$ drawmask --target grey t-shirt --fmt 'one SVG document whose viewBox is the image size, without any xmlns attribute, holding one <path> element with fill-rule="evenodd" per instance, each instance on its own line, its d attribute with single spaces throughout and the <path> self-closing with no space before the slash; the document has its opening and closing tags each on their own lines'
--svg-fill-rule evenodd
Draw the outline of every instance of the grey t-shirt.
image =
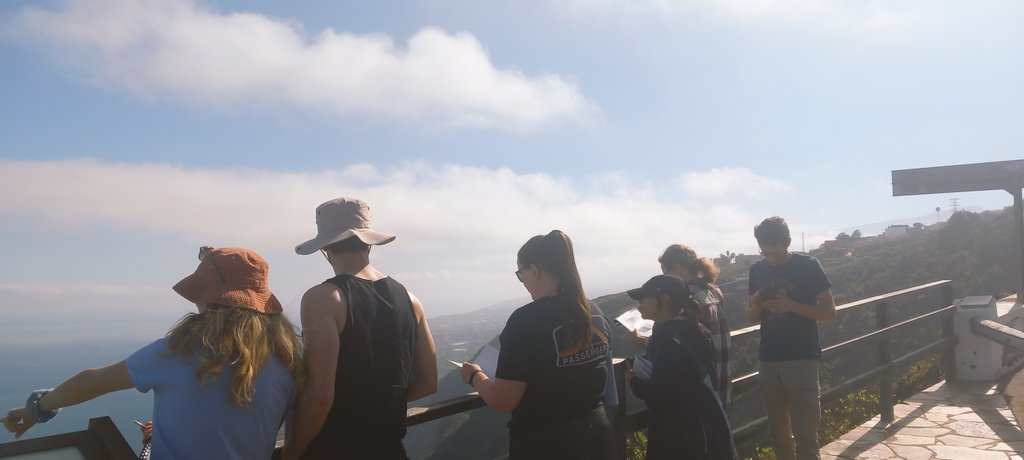
<svg viewBox="0 0 1024 460">
<path fill-rule="evenodd" d="M 831 283 L 818 260 L 812 256 L 793 254 L 787 262 L 778 266 L 773 266 L 763 259 L 751 266 L 749 280 L 749 294 L 753 295 L 760 290 L 764 299 L 777 297 L 786 298 L 805 305 L 815 305 L 817 295 L 831 287 Z M 816 321 L 806 317 L 792 313 L 776 314 L 765 311 L 762 317 L 760 330 L 761 338 L 759 353 L 759 360 L 772 362 L 805 359 L 821 359 L 821 350 Z"/>
</svg>

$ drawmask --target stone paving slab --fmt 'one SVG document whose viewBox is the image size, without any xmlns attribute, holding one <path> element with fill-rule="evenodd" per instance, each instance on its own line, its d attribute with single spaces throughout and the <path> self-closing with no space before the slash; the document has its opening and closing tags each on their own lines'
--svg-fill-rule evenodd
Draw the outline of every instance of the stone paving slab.
<svg viewBox="0 0 1024 460">
<path fill-rule="evenodd" d="M 869 459 L 925 460 L 1024 460 L 1024 436 L 1006 400 L 993 383 L 959 382 L 952 383 L 940 382 L 894 407 L 895 420 L 887 425 L 882 424 L 878 416 L 823 448 L 821 452 L 822 460 Z"/>
</svg>

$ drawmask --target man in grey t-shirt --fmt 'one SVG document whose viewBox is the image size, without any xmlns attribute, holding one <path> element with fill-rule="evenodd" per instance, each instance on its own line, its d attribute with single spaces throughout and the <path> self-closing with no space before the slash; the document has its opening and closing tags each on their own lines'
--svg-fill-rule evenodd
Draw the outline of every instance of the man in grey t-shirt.
<svg viewBox="0 0 1024 460">
<path fill-rule="evenodd" d="M 817 328 L 817 321 L 833 321 L 837 316 L 828 278 L 817 259 L 809 256 L 789 253 L 791 240 L 788 225 L 781 217 L 770 217 L 755 227 L 754 232 L 764 258 L 750 267 L 747 319 L 753 324 L 760 323 L 759 380 L 778 460 L 793 460 L 820 459 L 817 431 L 820 420 L 818 369 L 821 351 Z"/>
</svg>

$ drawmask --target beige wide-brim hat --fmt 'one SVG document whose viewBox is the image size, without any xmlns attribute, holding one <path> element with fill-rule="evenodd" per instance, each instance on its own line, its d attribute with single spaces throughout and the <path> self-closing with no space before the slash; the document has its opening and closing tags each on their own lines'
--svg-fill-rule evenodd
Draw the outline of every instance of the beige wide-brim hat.
<svg viewBox="0 0 1024 460">
<path fill-rule="evenodd" d="M 371 245 L 381 245 L 389 243 L 394 240 L 397 236 L 376 231 L 371 228 L 370 210 L 368 205 L 360 199 L 342 197 L 324 203 L 317 207 L 316 214 L 317 233 L 316 237 L 296 246 L 295 253 L 302 255 L 309 255 L 333 243 L 355 236 L 365 243 Z"/>
</svg>

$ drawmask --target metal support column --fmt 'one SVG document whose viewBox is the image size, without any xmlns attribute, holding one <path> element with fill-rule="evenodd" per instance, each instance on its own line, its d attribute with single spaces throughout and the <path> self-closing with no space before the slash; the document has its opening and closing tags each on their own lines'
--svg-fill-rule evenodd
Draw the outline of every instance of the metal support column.
<svg viewBox="0 0 1024 460">
<path fill-rule="evenodd" d="M 1022 204 L 1022 190 L 1018 188 L 1016 189 L 1007 191 L 1013 195 L 1014 201 L 1014 213 L 1016 225 L 1016 230 L 1015 241 L 1019 256 L 1019 260 L 1017 276 L 1017 286 L 1018 302 L 1024 301 L 1024 204 Z"/>
</svg>

